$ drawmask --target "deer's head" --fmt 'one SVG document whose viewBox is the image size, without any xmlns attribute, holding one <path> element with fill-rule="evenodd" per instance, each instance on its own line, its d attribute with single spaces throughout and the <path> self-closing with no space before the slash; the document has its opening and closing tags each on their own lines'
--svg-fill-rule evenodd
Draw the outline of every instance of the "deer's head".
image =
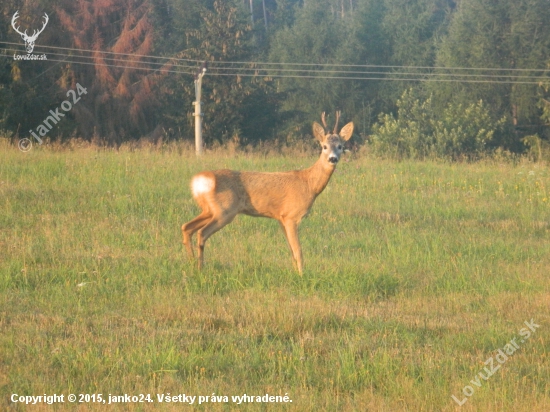
<svg viewBox="0 0 550 412">
<path fill-rule="evenodd" d="M 12 26 L 16 32 L 20 34 L 22 38 L 25 42 L 25 47 L 28 54 L 32 53 L 35 45 L 35 42 L 38 36 L 44 29 L 48 23 L 49 19 L 48 15 L 45 12 L 43 18 L 45 19 L 42 28 L 39 30 L 33 30 L 33 34 L 31 36 L 27 35 L 27 29 L 23 33 L 19 29 L 19 25 L 17 28 L 15 24 L 19 14 L 17 10 L 11 19 Z"/>
<path fill-rule="evenodd" d="M 320 142 L 322 149 L 322 155 L 328 163 L 334 166 L 338 163 L 340 157 L 344 150 L 344 143 L 352 137 L 354 126 L 353 122 L 351 122 L 346 125 L 337 133 L 339 117 L 340 117 L 340 112 L 336 112 L 336 121 L 332 133 L 326 130 L 328 130 L 325 119 L 325 113 L 323 112 L 321 117 L 323 125 L 322 126 L 316 122 L 313 123 L 313 133 L 315 138 Z"/>
</svg>

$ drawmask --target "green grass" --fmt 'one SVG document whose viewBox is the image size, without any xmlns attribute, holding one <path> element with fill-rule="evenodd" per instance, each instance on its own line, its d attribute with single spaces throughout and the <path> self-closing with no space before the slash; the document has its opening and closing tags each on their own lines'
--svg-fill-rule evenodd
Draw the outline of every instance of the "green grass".
<svg viewBox="0 0 550 412">
<path fill-rule="evenodd" d="M 183 254 L 180 226 L 199 212 L 188 190 L 190 177 L 201 170 L 219 168 L 277 171 L 308 167 L 316 160 L 316 155 L 255 155 L 215 152 L 197 161 L 192 152 L 176 145 L 159 150 L 102 150 L 91 147 L 60 149 L 37 147 L 25 154 L 2 142 L 0 146 L 0 409 L 28 410 L 22 404 L 11 404 L 10 395 L 75 394 L 151 394 L 226 395 L 288 395 L 294 402 L 264 404 L 204 403 L 196 410 L 397 411 L 550 411 L 549 361 L 550 341 L 550 168 L 541 164 L 486 161 L 473 164 L 381 160 L 368 156 L 347 156 L 299 229 L 306 264 L 303 278 L 292 267 L 290 254 L 277 221 L 241 216 L 207 242 L 203 273 Z M 541 327 L 479 388 L 470 383 L 485 366 L 484 362 L 515 337 L 531 318 Z M 188 405 L 154 403 L 79 406 L 85 410 L 192 410 Z M 473 386 L 475 392 L 461 408 L 450 397 L 462 398 L 465 385 Z M 57 410 L 75 410 L 78 404 L 57 404 Z M 46 404 L 31 410 L 49 410 Z"/>
</svg>

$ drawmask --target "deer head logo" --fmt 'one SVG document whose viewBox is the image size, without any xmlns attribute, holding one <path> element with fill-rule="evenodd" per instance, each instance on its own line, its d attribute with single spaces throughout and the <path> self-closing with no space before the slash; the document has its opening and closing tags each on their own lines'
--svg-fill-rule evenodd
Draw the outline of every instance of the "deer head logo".
<svg viewBox="0 0 550 412">
<path fill-rule="evenodd" d="M 23 32 L 19 31 L 19 27 L 20 26 L 16 27 L 16 21 L 19 17 L 19 13 L 20 12 L 16 11 L 12 18 L 11 24 L 15 31 L 20 34 L 22 38 L 25 42 L 25 47 L 28 54 L 32 53 L 35 45 L 35 42 L 38 36 L 45 28 L 49 20 L 48 16 L 45 12 L 43 18 L 45 19 L 42 28 L 39 30 L 33 30 L 32 36 L 27 35 L 27 29 Z"/>
</svg>

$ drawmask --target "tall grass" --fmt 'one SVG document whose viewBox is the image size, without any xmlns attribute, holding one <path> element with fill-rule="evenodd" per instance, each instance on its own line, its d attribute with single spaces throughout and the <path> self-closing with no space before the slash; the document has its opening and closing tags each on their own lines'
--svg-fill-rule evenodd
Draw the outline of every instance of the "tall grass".
<svg viewBox="0 0 550 412">
<path fill-rule="evenodd" d="M 160 393 L 203 395 L 288 395 L 294 402 L 286 404 L 203 403 L 197 410 L 400 411 L 480 410 L 487 411 L 550 411 L 549 358 L 550 169 L 542 164 L 487 161 L 473 164 L 379 160 L 366 155 L 344 159 L 299 229 L 306 264 L 303 278 L 296 274 L 282 233 L 276 221 L 241 216 L 207 242 L 205 271 L 199 273 L 183 254 L 180 226 L 198 213 L 187 186 L 191 176 L 200 170 L 218 168 L 277 171 L 308 167 L 316 156 L 230 154 L 220 150 L 197 160 L 191 151 L 175 145 L 156 150 L 122 148 L 118 151 L 88 147 L 58 150 L 38 146 L 26 154 L 2 143 L 0 150 L 0 408 L 28 409 L 10 401 L 11 394 L 27 395 L 83 393 L 121 394 Z M 450 397 L 464 398 L 462 391 L 485 365 L 532 318 L 540 328 L 460 407 Z M 183 404 L 81 404 L 82 410 L 183 410 Z M 74 409 L 77 405 L 65 402 L 57 410 Z"/>
</svg>

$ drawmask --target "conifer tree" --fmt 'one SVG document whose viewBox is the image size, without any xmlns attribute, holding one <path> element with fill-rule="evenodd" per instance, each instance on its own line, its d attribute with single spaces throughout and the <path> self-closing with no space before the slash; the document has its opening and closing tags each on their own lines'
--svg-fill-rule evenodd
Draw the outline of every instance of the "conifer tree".
<svg viewBox="0 0 550 412">
<path fill-rule="evenodd" d="M 198 62 L 205 61 L 210 64 L 203 81 L 202 95 L 204 119 L 203 124 L 203 137 L 207 144 L 215 141 L 222 142 L 231 139 L 238 139 L 240 143 L 248 143 L 260 139 L 267 139 L 276 121 L 276 94 L 264 79 L 246 76 L 250 71 L 241 69 L 236 71 L 227 69 L 218 71 L 215 67 L 228 67 L 228 62 L 242 62 L 253 61 L 256 57 L 253 39 L 253 29 L 248 12 L 240 0 L 215 0 L 210 7 L 201 7 L 199 15 L 199 25 L 183 30 L 186 41 L 177 52 L 178 57 L 194 60 Z M 191 139 L 193 135 L 192 128 L 193 119 L 191 113 L 193 109 L 191 105 L 195 94 L 192 75 L 185 75 L 168 77 L 164 85 L 167 93 L 163 96 L 165 109 L 164 118 L 183 135 Z"/>
<path fill-rule="evenodd" d="M 495 118 L 506 116 L 509 120 L 508 132 L 495 141 L 512 149 L 520 149 L 522 134 L 545 133 L 541 128 L 541 109 L 537 104 L 540 91 L 538 84 L 520 84 L 530 80 L 529 76 L 541 76 L 547 68 L 547 63 L 550 58 L 550 9 L 546 0 L 461 0 L 453 16 L 448 35 L 443 40 L 437 53 L 437 65 L 443 67 L 493 68 L 510 69 L 510 71 L 494 70 L 470 71 L 469 74 L 480 73 L 494 77 L 485 79 L 486 83 L 469 83 L 437 84 L 432 87 L 436 99 L 440 102 L 440 107 L 450 100 L 459 101 L 465 104 L 482 100 L 487 104 Z M 518 81 L 514 83 L 495 83 L 499 81 L 514 79 Z M 533 71 L 515 71 L 518 69 L 533 69 Z"/>
<path fill-rule="evenodd" d="M 107 139 L 112 143 L 118 143 L 125 139 L 141 137 L 152 130 L 155 125 L 154 111 L 157 101 L 154 91 L 155 84 L 162 74 L 158 71 L 152 71 L 145 56 L 153 52 L 153 27 L 150 22 L 152 7 L 148 0 L 66 0 L 57 9 L 60 22 L 67 34 L 73 47 L 91 55 L 91 65 L 66 64 L 58 84 L 64 89 L 74 88 L 77 82 L 87 88 L 88 94 L 74 110 L 82 137 L 90 138 L 93 134 Z"/>
</svg>

